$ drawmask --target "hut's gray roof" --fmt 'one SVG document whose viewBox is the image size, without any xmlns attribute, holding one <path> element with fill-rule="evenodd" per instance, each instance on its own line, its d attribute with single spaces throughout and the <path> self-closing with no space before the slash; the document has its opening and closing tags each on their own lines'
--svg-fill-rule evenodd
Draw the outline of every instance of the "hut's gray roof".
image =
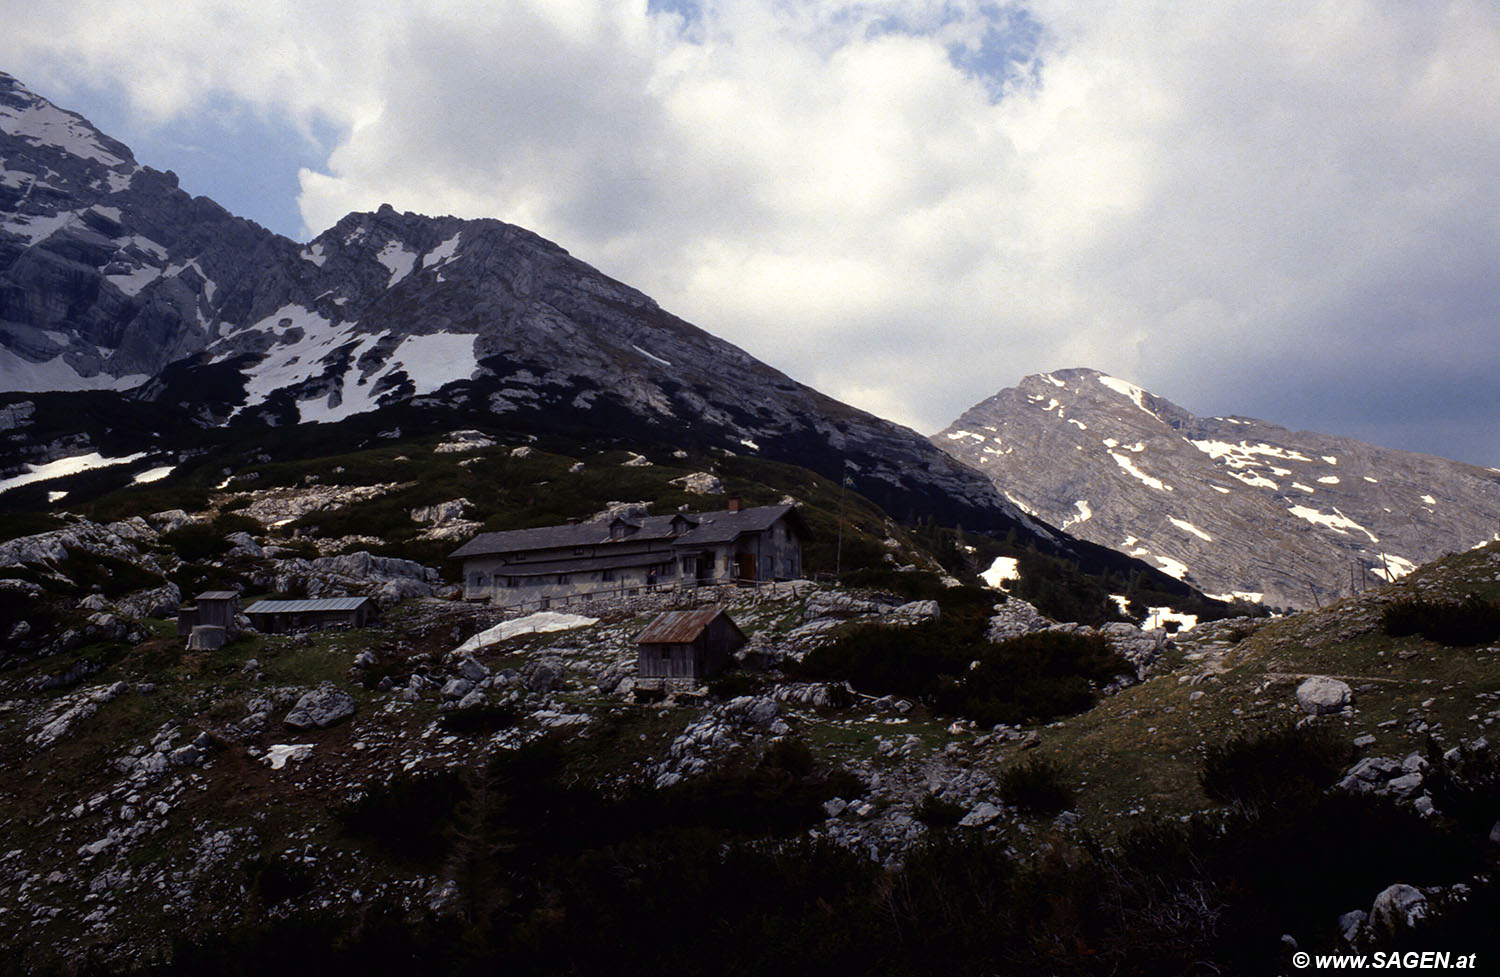
<svg viewBox="0 0 1500 977">
<path fill-rule="evenodd" d="M 237 599 L 240 595 L 235 591 L 222 590 L 218 591 L 209 591 L 199 594 L 195 599 L 199 601 L 208 600 L 224 600 Z"/>
<path fill-rule="evenodd" d="M 703 514 L 697 527 L 677 537 L 673 544 L 685 547 L 730 542 L 743 533 L 764 531 L 782 518 L 790 515 L 790 521 L 803 538 L 811 536 L 793 505 L 785 504 Z"/>
<path fill-rule="evenodd" d="M 289 600 L 266 599 L 258 601 L 246 609 L 246 615 L 277 613 L 331 612 L 355 610 L 372 600 L 368 597 L 337 597 L 332 598 Z"/>
<path fill-rule="evenodd" d="M 705 513 L 683 513 L 479 534 L 449 555 L 451 559 L 596 546 L 605 547 L 616 544 L 649 540 L 669 541 L 675 546 L 695 546 L 731 541 L 742 533 L 764 530 L 786 515 L 803 538 L 810 538 L 810 534 L 793 505 L 787 504 Z M 636 530 L 619 540 L 611 539 L 611 524 L 620 520 Z M 674 536 L 673 522 L 683 516 L 692 527 Z"/>
<path fill-rule="evenodd" d="M 595 521 L 576 524 L 487 533 L 478 535 L 450 554 L 450 558 L 459 559 L 476 556 L 538 551 L 560 548 L 604 545 L 613 542 L 672 538 L 672 522 L 677 515 L 685 515 L 690 522 L 699 518 L 694 514 L 674 513 L 669 515 L 606 521 Z M 611 540 L 611 524 L 621 522 L 636 530 L 619 541 Z"/>
<path fill-rule="evenodd" d="M 687 644 L 693 642 L 718 616 L 723 615 L 730 626 L 738 633 L 739 629 L 721 606 L 711 605 L 706 607 L 688 610 L 675 610 L 663 612 L 634 638 L 636 644 Z"/>
</svg>

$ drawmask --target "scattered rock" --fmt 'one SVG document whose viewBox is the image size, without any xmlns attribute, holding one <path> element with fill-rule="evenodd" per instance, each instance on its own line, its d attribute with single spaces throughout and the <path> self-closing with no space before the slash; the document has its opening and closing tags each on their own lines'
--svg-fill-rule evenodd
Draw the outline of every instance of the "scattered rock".
<svg viewBox="0 0 1500 977">
<path fill-rule="evenodd" d="M 1352 702 L 1352 690 L 1345 682 L 1325 676 L 1315 676 L 1305 680 L 1296 690 L 1297 701 L 1304 712 L 1314 716 L 1333 714 L 1341 711 Z"/>
<path fill-rule="evenodd" d="M 986 801 L 978 804 L 959 821 L 959 827 L 981 827 L 995 820 L 1002 813 L 1000 808 L 992 803 Z"/>
<path fill-rule="evenodd" d="M 696 472 L 672 480 L 668 483 L 682 487 L 684 491 L 690 494 L 721 494 L 725 491 L 722 481 L 716 476 L 706 472 Z"/>
<path fill-rule="evenodd" d="M 356 709 L 356 703 L 352 696 L 330 683 L 326 683 L 317 689 L 303 695 L 283 720 L 284 724 L 298 729 L 327 728 L 353 715 Z"/>
<path fill-rule="evenodd" d="M 1428 916 L 1428 904 L 1426 895 L 1419 889 L 1410 885 L 1398 883 L 1390 886 L 1376 896 L 1368 917 L 1368 925 L 1377 938 L 1392 938 L 1406 933 Z"/>
</svg>

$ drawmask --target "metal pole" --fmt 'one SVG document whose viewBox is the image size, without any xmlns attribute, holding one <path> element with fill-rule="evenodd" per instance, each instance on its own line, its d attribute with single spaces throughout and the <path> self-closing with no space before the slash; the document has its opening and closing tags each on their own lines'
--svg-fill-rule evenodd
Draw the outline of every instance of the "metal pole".
<svg viewBox="0 0 1500 977">
<path fill-rule="evenodd" d="M 848 480 L 847 472 L 843 472 L 841 476 L 841 486 L 836 547 L 836 562 L 835 577 L 836 583 L 841 577 L 841 554 L 845 496 Z"/>
</svg>

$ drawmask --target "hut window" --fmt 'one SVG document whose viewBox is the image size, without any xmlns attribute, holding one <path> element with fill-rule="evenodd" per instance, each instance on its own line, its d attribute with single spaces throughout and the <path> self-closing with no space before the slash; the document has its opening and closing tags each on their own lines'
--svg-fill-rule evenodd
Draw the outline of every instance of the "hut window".
<svg viewBox="0 0 1500 977">
<path fill-rule="evenodd" d="M 606 582 L 613 581 L 615 578 L 615 571 L 612 569 L 604 569 L 601 572 L 600 580 Z"/>
<path fill-rule="evenodd" d="M 513 577 L 506 577 L 506 586 L 509 588 L 514 588 L 518 586 L 517 578 Z"/>
<path fill-rule="evenodd" d="M 557 583 L 561 585 L 569 583 L 569 574 L 564 574 L 557 575 Z"/>
<path fill-rule="evenodd" d="M 659 656 L 661 660 L 668 660 L 671 656 L 670 648 L 663 644 L 660 648 Z"/>
</svg>

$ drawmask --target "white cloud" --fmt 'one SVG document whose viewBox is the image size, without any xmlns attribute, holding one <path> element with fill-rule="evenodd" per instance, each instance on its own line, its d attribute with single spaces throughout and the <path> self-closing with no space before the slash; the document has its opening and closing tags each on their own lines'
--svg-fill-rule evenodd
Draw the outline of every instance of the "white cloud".
<svg viewBox="0 0 1500 977">
<path fill-rule="evenodd" d="M 383 202 L 419 212 L 498 217 L 529 227 L 801 380 L 930 432 L 1021 374 L 1084 364 L 1127 378 L 1205 413 L 1231 411 L 1332 430 L 1381 413 L 1403 376 L 1420 384 L 1477 385 L 1428 402 L 1429 432 L 1450 431 L 1457 408 L 1500 368 L 1491 334 L 1500 303 L 1492 272 L 1500 246 L 1499 9 L 1487 1 L 1418 5 L 1379 0 L 1294 4 L 1102 4 L 1045 0 L 1000 9 L 988 3 L 707 1 L 686 18 L 636 2 L 561 0 L 388 5 L 354 14 L 329 2 L 230 7 L 202 0 L 127 6 L 80 0 L 65 7 L 21 1 L 0 51 L 17 76 L 66 104 L 66 85 L 112 78 L 148 118 L 177 117 L 226 96 L 306 128 L 321 118 L 343 134 L 323 167 L 302 172 L 301 210 L 311 231 Z M 1348 433 L 1415 438 L 1410 413 L 1390 408 L 1391 424 Z M 1017 64 L 996 51 L 1030 52 L 1036 60 Z"/>
</svg>

